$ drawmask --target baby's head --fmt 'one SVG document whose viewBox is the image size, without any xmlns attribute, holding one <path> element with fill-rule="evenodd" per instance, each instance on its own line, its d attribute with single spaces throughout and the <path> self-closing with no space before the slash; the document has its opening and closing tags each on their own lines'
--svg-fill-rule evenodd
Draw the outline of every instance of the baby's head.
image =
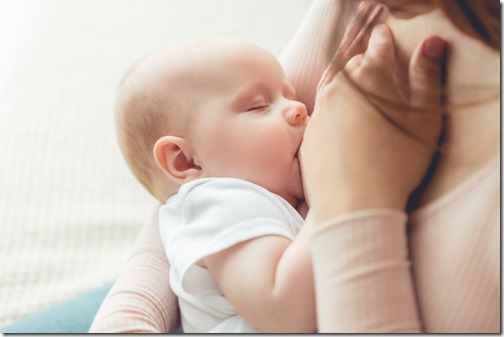
<svg viewBox="0 0 504 337">
<path fill-rule="evenodd" d="M 181 184 L 200 178 L 211 177 L 229 177 L 243 179 L 257 184 L 283 197 L 292 204 L 304 198 L 299 164 L 297 154 L 308 118 L 305 106 L 297 101 L 294 89 L 287 80 L 280 65 L 273 55 L 263 49 L 248 43 L 224 39 L 206 39 L 190 41 L 137 62 L 118 85 L 116 105 L 116 122 L 119 144 L 129 167 L 140 182 L 158 199 L 163 202 L 178 190 Z"/>
</svg>

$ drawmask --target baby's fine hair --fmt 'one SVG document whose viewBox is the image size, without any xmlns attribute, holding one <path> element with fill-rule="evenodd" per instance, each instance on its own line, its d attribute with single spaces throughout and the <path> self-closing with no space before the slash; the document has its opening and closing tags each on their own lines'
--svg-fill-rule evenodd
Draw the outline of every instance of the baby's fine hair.
<svg viewBox="0 0 504 337">
<path fill-rule="evenodd" d="M 145 58 L 138 61 L 127 71 L 119 82 L 116 89 L 116 99 L 114 113 L 117 139 L 122 153 L 129 168 L 140 183 L 159 201 L 164 202 L 170 185 L 160 168 L 156 164 L 153 153 L 153 149 L 157 140 L 172 130 L 174 124 L 170 117 L 170 111 L 177 110 L 182 111 L 176 99 L 170 98 L 170 93 L 155 88 L 138 85 L 135 77 L 138 70 L 149 58 Z"/>
</svg>

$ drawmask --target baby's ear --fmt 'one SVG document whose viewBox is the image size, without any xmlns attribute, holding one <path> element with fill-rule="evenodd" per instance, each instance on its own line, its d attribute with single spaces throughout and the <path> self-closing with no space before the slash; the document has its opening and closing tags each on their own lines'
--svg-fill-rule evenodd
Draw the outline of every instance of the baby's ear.
<svg viewBox="0 0 504 337">
<path fill-rule="evenodd" d="M 181 184 L 203 177 L 203 171 L 201 167 L 195 164 L 191 147 L 187 140 L 181 137 L 171 136 L 165 136 L 157 140 L 153 152 L 156 163 L 169 178 L 176 183 Z"/>
</svg>

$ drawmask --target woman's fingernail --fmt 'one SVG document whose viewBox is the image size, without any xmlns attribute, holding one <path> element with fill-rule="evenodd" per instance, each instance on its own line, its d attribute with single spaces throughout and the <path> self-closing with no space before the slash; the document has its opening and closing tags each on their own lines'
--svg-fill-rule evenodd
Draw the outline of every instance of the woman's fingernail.
<svg viewBox="0 0 504 337">
<path fill-rule="evenodd" d="M 437 60 L 441 60 L 444 57 L 446 48 L 446 42 L 442 39 L 438 37 L 431 37 L 433 38 L 428 38 L 424 43 L 423 47 L 423 51 L 426 56 L 433 58 Z"/>
</svg>

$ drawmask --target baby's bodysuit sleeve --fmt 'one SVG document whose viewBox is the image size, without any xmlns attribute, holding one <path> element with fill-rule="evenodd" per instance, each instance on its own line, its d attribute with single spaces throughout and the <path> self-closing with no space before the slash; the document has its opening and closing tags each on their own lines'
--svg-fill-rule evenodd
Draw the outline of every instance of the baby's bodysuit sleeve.
<svg viewBox="0 0 504 337">
<path fill-rule="evenodd" d="M 187 269 L 203 258 L 221 251 L 247 240 L 266 235 L 277 235 L 293 239 L 304 221 L 291 205 L 278 196 L 254 184 L 241 180 L 229 178 L 219 178 L 217 179 L 205 179 L 184 185 L 177 195 L 168 200 L 166 204 L 161 207 L 159 214 L 160 230 L 166 252 L 173 272 L 183 276 Z"/>
<path fill-rule="evenodd" d="M 315 281 L 317 292 L 325 295 L 317 297 L 318 324 L 320 332 L 419 332 L 421 328 L 418 314 L 407 246 L 406 224 L 407 216 L 403 211 L 382 209 L 361 211 L 337 217 L 318 226 L 312 237 L 311 248 Z"/>
</svg>

